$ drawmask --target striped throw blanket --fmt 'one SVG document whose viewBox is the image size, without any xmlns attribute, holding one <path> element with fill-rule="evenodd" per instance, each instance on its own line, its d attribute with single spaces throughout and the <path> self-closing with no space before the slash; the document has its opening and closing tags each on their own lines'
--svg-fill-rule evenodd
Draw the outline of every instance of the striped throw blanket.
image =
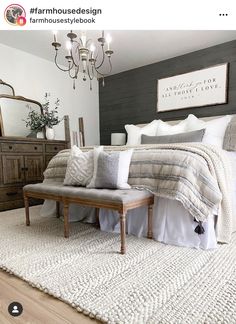
<svg viewBox="0 0 236 324">
<path fill-rule="evenodd" d="M 182 143 L 176 144 L 142 145 L 135 147 L 131 162 L 128 182 L 133 188 L 146 189 L 158 196 L 180 201 L 187 210 L 199 221 L 205 222 L 208 217 L 214 213 L 218 215 L 217 220 L 217 238 L 219 242 L 229 243 L 232 231 L 232 218 L 230 185 L 231 169 L 230 162 L 225 154 L 223 150 L 211 146 L 198 143 Z M 46 181 L 56 181 L 63 182 L 70 150 L 63 150 L 56 155 L 50 162 L 44 174 Z M 120 147 L 108 146 L 103 149 L 109 151 L 126 150 L 127 146 Z M 88 147 L 82 149 L 86 151 L 93 148 Z"/>
</svg>

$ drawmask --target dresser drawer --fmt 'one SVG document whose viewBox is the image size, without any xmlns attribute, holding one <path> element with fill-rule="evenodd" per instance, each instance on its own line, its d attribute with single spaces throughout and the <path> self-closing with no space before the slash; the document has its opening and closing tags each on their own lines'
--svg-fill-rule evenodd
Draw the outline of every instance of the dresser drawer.
<svg viewBox="0 0 236 324">
<path fill-rule="evenodd" d="M 0 211 L 10 210 L 18 208 L 20 208 L 24 207 L 24 201 L 22 197 L 21 199 L 20 199 L 9 201 L 1 202 L 0 200 Z M 43 200 L 35 199 L 29 199 L 29 205 L 31 206 L 36 205 L 43 204 Z M 0 215 L 0 219 L 1 221 L 1 217 Z"/>
<path fill-rule="evenodd" d="M 4 202 L 0 202 L 0 211 L 10 210 L 18 208 L 20 208 L 24 207 L 24 200 L 22 199 L 18 199 L 20 200 L 15 200 Z M 0 218 L 1 220 L 1 215 Z"/>
<path fill-rule="evenodd" d="M 56 153 L 64 149 L 65 149 L 65 145 L 61 144 L 46 144 L 46 153 Z"/>
<path fill-rule="evenodd" d="M 7 187 L 5 188 L 1 188 L 0 191 L 0 202 L 5 202 L 14 200 L 18 200 L 23 199 L 23 192 L 22 188 L 12 187 Z"/>
<path fill-rule="evenodd" d="M 14 152 L 29 153 L 38 152 L 42 153 L 43 151 L 43 145 L 41 144 L 29 144 L 11 143 L 2 143 L 1 146 L 2 152 Z"/>
</svg>

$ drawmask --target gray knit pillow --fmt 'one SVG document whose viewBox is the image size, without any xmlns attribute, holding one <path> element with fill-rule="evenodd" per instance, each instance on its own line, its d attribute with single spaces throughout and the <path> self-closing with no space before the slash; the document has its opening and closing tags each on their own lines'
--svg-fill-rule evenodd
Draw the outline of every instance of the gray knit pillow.
<svg viewBox="0 0 236 324">
<path fill-rule="evenodd" d="M 194 131 L 176 134 L 172 135 L 156 136 L 152 136 L 142 135 L 141 140 L 141 144 L 161 144 L 174 143 L 193 142 L 201 142 L 205 132 L 205 129 L 201 129 L 201 130 Z"/>
<path fill-rule="evenodd" d="M 223 147 L 224 150 L 232 151 L 236 151 L 236 116 L 234 116 L 229 123 L 226 129 L 224 138 Z"/>
<path fill-rule="evenodd" d="M 124 151 L 118 152 L 113 152 L 109 154 L 105 152 L 100 152 L 94 160 L 95 161 L 94 166 L 94 170 L 93 177 L 91 181 L 87 186 L 89 188 L 98 188 L 121 189 L 129 189 L 130 187 L 128 183 L 129 168 L 133 151 L 132 149 Z"/>
</svg>

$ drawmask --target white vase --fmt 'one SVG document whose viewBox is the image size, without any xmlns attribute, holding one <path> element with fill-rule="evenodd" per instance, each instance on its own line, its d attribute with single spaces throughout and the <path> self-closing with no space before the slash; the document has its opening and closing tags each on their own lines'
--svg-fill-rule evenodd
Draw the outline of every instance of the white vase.
<svg viewBox="0 0 236 324">
<path fill-rule="evenodd" d="M 37 138 L 39 139 L 43 139 L 44 137 L 44 135 L 42 131 L 38 131 L 36 135 Z"/>
<path fill-rule="evenodd" d="M 46 127 L 46 138 L 49 140 L 53 140 L 55 136 L 54 129 L 49 127 Z"/>
</svg>

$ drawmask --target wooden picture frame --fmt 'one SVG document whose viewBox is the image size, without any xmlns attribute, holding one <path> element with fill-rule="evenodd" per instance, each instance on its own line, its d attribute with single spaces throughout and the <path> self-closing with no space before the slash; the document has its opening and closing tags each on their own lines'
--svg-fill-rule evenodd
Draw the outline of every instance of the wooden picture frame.
<svg viewBox="0 0 236 324">
<path fill-rule="evenodd" d="M 80 147 L 84 147 L 85 145 L 85 137 L 84 128 L 84 124 L 83 117 L 79 117 L 78 119 L 79 129 L 79 135 Z"/>
<path fill-rule="evenodd" d="M 228 81 L 229 63 L 224 63 L 191 72 L 181 74 L 157 80 L 157 112 L 163 112 L 198 107 L 203 107 L 224 104 L 228 102 Z"/>
</svg>

